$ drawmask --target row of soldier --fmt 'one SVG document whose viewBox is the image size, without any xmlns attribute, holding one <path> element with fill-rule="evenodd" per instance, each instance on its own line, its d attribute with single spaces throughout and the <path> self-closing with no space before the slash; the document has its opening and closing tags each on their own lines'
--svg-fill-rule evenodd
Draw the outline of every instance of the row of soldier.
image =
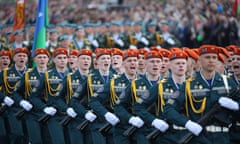
<svg viewBox="0 0 240 144">
<path fill-rule="evenodd" d="M 52 58 L 55 67 L 47 72 L 47 64 L 51 54 L 45 49 L 36 49 L 34 53 L 34 60 L 37 66 L 30 70 L 26 68 L 29 52 L 26 48 L 17 48 L 13 50 L 13 57 L 14 65 L 1 71 L 0 79 L 1 89 L 0 98 L 1 102 L 0 133 L 1 143 L 51 143 L 61 144 L 68 143 L 72 144 L 81 143 L 94 144 L 117 143 L 135 143 L 139 144 L 156 143 L 178 143 L 189 131 L 193 136 L 189 143 L 220 144 L 239 143 L 239 76 L 240 72 L 239 65 L 240 50 L 236 45 L 223 48 L 211 45 L 203 45 L 199 48 L 194 50 L 186 48 L 172 48 L 171 51 L 165 49 L 154 47 L 149 51 L 142 49 L 129 49 L 122 51 L 116 48 L 109 49 L 97 48 L 94 53 L 94 69 L 90 70 L 93 52 L 85 48 L 68 54 L 67 48 L 58 48 L 53 51 Z M 77 55 L 77 65 L 70 74 L 66 65 L 71 54 Z M 216 103 L 220 108 L 203 122 L 199 120 L 215 107 Z M 10 51 L 0 51 L 1 62 L 10 58 Z M 229 60 L 228 69 L 224 69 L 227 58 Z M 153 131 L 157 131 L 157 135 L 150 135 Z M 230 71 L 235 73 L 229 75 Z"/>
<path fill-rule="evenodd" d="M 50 26 L 47 31 L 47 35 L 46 48 L 52 53 L 55 48 L 59 47 L 63 47 L 69 49 L 69 50 L 87 48 L 93 50 L 100 47 L 104 48 L 108 48 L 117 47 L 121 49 L 126 49 L 130 47 L 146 47 L 157 46 L 167 48 L 181 45 L 179 41 L 176 37 L 169 32 L 169 27 L 167 22 L 162 22 L 160 31 L 156 30 L 158 24 L 152 23 L 147 24 L 147 32 L 143 32 L 143 23 L 127 24 L 123 25 L 114 21 L 113 23 L 109 23 L 100 25 L 90 23 L 82 26 L 70 24 L 53 26 L 55 27 Z M 15 32 L 11 32 L 10 27 L 6 27 L 2 28 L 1 33 L 2 38 L 0 42 L 1 49 L 12 49 L 20 47 L 27 47 L 30 51 L 32 48 L 33 38 L 35 26 L 33 25 L 25 30 L 16 30 Z M 13 34 L 15 39 L 13 42 Z"/>
</svg>

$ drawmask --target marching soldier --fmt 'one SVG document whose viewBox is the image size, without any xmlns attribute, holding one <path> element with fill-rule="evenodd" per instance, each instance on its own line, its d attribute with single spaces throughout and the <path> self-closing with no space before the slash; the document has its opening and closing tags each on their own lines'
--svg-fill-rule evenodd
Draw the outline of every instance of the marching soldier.
<svg viewBox="0 0 240 144">
<path fill-rule="evenodd" d="M 26 111 L 24 115 L 24 119 L 26 123 L 27 130 L 30 144 L 42 144 L 44 143 L 42 137 L 41 129 L 40 125 L 37 120 L 37 118 L 41 115 L 34 110 L 32 110 L 33 106 L 31 103 L 31 99 L 30 97 L 32 90 L 37 88 L 39 85 L 42 78 L 44 78 L 44 74 L 47 70 L 47 64 L 50 56 L 49 52 L 45 49 L 41 48 L 39 48 L 35 50 L 34 55 L 34 60 L 38 66 L 33 69 L 26 71 L 15 91 L 14 96 L 16 103 L 19 103 L 19 106 Z"/>
<path fill-rule="evenodd" d="M 23 124 L 22 126 L 22 121 L 17 120 L 13 113 L 19 112 L 19 108 L 15 107 L 18 106 L 13 97 L 14 91 L 19 83 L 20 80 L 27 68 L 26 69 L 26 64 L 28 60 L 29 51 L 25 48 L 15 48 L 13 51 L 13 60 L 15 64 L 10 68 L 8 69 L 4 69 L 1 74 L 1 78 L 0 85 L 2 86 L 2 90 L 0 94 L 0 96 L 5 104 L 9 109 L 7 110 L 6 117 L 8 123 L 7 128 L 7 130 L 9 138 L 9 143 L 14 143 L 23 144 L 27 143 L 27 137 L 24 133 Z"/>
<path fill-rule="evenodd" d="M 11 63 L 11 52 L 7 50 L 1 50 L 0 53 L 0 71 L 3 71 L 4 69 L 9 67 Z"/>
<path fill-rule="evenodd" d="M 168 125 L 165 121 L 165 119 L 163 115 L 163 108 L 166 101 L 173 96 L 174 96 L 173 93 L 177 90 L 181 89 L 182 84 L 185 80 L 185 74 L 187 67 L 187 56 L 184 52 L 180 51 L 178 52 L 174 52 L 169 55 L 170 63 L 170 68 L 172 72 L 171 74 L 172 76 L 167 79 L 165 79 L 158 81 L 158 83 L 149 89 L 149 97 L 143 98 L 138 98 L 141 99 L 137 101 L 134 106 L 134 109 L 137 115 L 139 115 L 145 121 L 147 125 L 152 126 L 156 129 L 162 132 L 166 133 L 162 134 L 152 141 L 155 144 L 159 143 L 170 144 L 177 143 L 177 141 L 184 131 L 180 127 L 175 125 L 173 126 L 174 132 L 170 131 L 172 130 L 167 131 Z M 153 105 L 155 109 L 150 109 Z"/>
<path fill-rule="evenodd" d="M 162 65 L 161 66 L 160 73 L 161 79 L 166 79 L 171 75 L 169 69 L 169 56 L 171 53 L 169 50 L 163 49 L 162 48 L 160 49 L 159 50 L 163 57 Z"/>
<path fill-rule="evenodd" d="M 53 53 L 53 59 L 55 66 L 52 70 L 45 73 L 44 78 L 41 82 L 37 88 L 33 88 L 31 96 L 30 96 L 32 100 L 31 101 L 34 106 L 39 113 L 44 112 L 44 116 L 49 117 L 49 120 L 45 123 L 48 130 L 44 130 L 49 131 L 51 142 L 51 143 L 56 144 L 64 144 L 65 142 L 64 137 L 64 133 L 62 128 L 59 124 L 60 121 L 65 112 L 61 111 L 61 107 L 65 107 L 65 104 L 60 100 L 59 93 L 62 88 L 62 82 L 65 76 L 68 72 L 67 68 L 68 54 L 67 49 L 63 48 L 57 48 Z"/>
<path fill-rule="evenodd" d="M 112 54 L 111 59 L 111 65 L 110 70 L 111 70 L 113 74 L 117 75 L 121 75 L 123 73 L 123 69 L 122 65 L 123 61 L 123 51 L 117 48 L 112 48 L 111 51 L 111 56 Z"/>
<path fill-rule="evenodd" d="M 145 57 L 146 59 L 146 55 L 148 52 L 149 51 L 144 48 L 140 48 L 138 52 L 139 52 L 138 61 L 138 65 L 137 70 L 138 68 L 137 72 L 138 76 L 143 77 L 146 73 L 146 61 Z"/>
<path fill-rule="evenodd" d="M 69 66 L 71 72 L 74 73 L 78 68 L 78 57 L 79 51 L 77 50 L 71 50 L 69 54 L 68 62 L 68 66 Z"/>
<path fill-rule="evenodd" d="M 167 102 L 164 108 L 164 114 L 168 120 L 179 126 L 183 126 L 194 135 L 198 136 L 190 140 L 190 144 L 191 143 L 218 144 L 219 143 L 229 144 L 229 129 L 228 127 L 231 122 L 230 116 L 229 112 L 223 109 L 219 112 L 214 113 L 203 121 L 198 120 L 205 115 L 214 108 L 217 108 L 214 106 L 217 102 L 221 107 L 231 110 L 238 111 L 239 109 L 239 103 L 227 96 L 237 97 L 235 93 L 237 89 L 236 84 L 230 79 L 225 78 L 227 77 L 222 77 L 219 73 L 215 72 L 216 63 L 218 59 L 219 48 L 211 45 L 202 45 L 199 50 L 199 59 L 201 66 L 200 72 L 196 72 L 195 76 L 187 79 L 181 90 L 177 91 L 173 94 L 175 97 L 170 98 Z M 180 110 L 184 110 L 186 115 L 180 114 Z M 203 129 L 205 129 L 207 133 L 202 133 Z M 234 95 L 231 93 L 234 92 Z"/>
</svg>

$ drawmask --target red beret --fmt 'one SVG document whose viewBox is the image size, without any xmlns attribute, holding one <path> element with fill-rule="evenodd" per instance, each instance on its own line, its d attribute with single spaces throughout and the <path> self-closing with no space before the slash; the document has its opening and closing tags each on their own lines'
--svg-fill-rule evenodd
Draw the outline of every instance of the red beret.
<svg viewBox="0 0 240 144">
<path fill-rule="evenodd" d="M 230 55 L 228 51 L 226 51 L 228 50 L 222 47 L 219 47 L 220 53 L 227 57 L 228 59 L 230 56 Z"/>
<path fill-rule="evenodd" d="M 71 50 L 69 55 L 73 55 L 78 56 L 79 55 L 79 51 L 75 49 L 73 50 Z"/>
<path fill-rule="evenodd" d="M 129 57 L 138 57 L 139 53 L 137 49 L 129 49 L 125 51 L 123 56 L 123 60 L 124 60 Z"/>
<path fill-rule="evenodd" d="M 1 50 L 0 52 L 0 56 L 8 56 L 10 60 L 11 58 L 11 52 L 7 50 Z"/>
<path fill-rule="evenodd" d="M 159 51 L 155 51 L 151 50 L 146 54 L 146 59 L 155 58 L 161 58 L 162 60 L 163 57 Z"/>
<path fill-rule="evenodd" d="M 218 56 L 219 61 L 222 61 L 220 62 L 225 63 L 225 59 L 223 55 L 224 54 L 219 53 Z"/>
<path fill-rule="evenodd" d="M 169 50 L 161 48 L 160 50 L 159 48 L 159 51 L 163 57 L 167 57 L 168 58 L 171 53 Z"/>
<path fill-rule="evenodd" d="M 68 56 L 68 52 L 66 48 L 58 48 L 54 50 L 53 53 L 53 57 L 55 57 L 60 54 L 64 54 L 64 55 Z"/>
<path fill-rule="evenodd" d="M 23 47 L 24 48 L 15 48 L 13 51 L 13 55 L 17 54 L 18 53 L 24 53 L 28 55 L 29 55 L 29 53 L 28 49 Z"/>
<path fill-rule="evenodd" d="M 118 55 L 123 56 L 123 51 L 117 48 L 112 48 L 111 50 L 111 54 L 114 55 Z"/>
<path fill-rule="evenodd" d="M 170 48 L 170 51 L 173 52 L 178 51 L 182 51 L 183 49 L 177 47 L 174 47 Z"/>
<path fill-rule="evenodd" d="M 34 51 L 34 56 L 36 56 L 40 54 L 44 54 L 48 56 L 49 58 L 50 56 L 50 55 L 48 51 L 49 50 L 47 50 L 43 48 L 39 48 Z"/>
<path fill-rule="evenodd" d="M 240 48 L 235 48 L 234 51 L 234 55 L 240 55 Z"/>
<path fill-rule="evenodd" d="M 100 56 L 105 55 L 111 55 L 111 50 L 106 48 L 98 48 L 95 50 L 96 58 L 97 60 Z"/>
<path fill-rule="evenodd" d="M 140 48 L 138 51 L 139 55 L 146 55 L 148 52 L 149 51 L 144 48 Z"/>
<path fill-rule="evenodd" d="M 229 45 L 225 47 L 227 48 L 226 49 L 229 51 L 234 51 L 235 47 L 236 48 L 238 47 L 235 45 Z"/>
<path fill-rule="evenodd" d="M 208 53 L 214 53 L 218 54 L 219 52 L 219 48 L 213 45 L 202 45 L 199 49 L 199 55 L 205 54 Z"/>
<path fill-rule="evenodd" d="M 92 51 L 88 49 L 81 49 L 79 52 L 79 56 L 83 55 L 87 55 L 91 57 L 92 55 Z"/>
<path fill-rule="evenodd" d="M 169 56 L 170 61 L 171 60 L 178 59 L 186 59 L 187 60 L 188 59 L 188 55 L 183 51 L 174 51 L 176 52 L 172 52 Z"/>
<path fill-rule="evenodd" d="M 196 61 L 197 61 L 199 57 L 197 53 L 195 52 L 193 52 L 195 51 L 188 48 L 187 49 L 185 46 L 184 51 L 188 56 L 192 58 Z"/>
</svg>

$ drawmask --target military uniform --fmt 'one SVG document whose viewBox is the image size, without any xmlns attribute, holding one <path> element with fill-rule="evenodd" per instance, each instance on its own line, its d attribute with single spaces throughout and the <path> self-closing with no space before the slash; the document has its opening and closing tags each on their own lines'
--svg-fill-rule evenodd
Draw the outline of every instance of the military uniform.
<svg viewBox="0 0 240 144">
<path fill-rule="evenodd" d="M 133 105 L 136 101 L 138 102 L 149 97 L 150 95 L 149 91 L 147 90 L 153 85 L 146 79 L 148 78 L 144 77 L 138 80 L 133 80 L 124 91 L 120 94 L 119 99 L 114 108 L 115 113 L 120 119 L 120 124 L 116 126 L 116 143 L 131 143 L 133 142 L 139 144 L 146 144 L 149 142 L 148 141 L 145 137 L 145 136 L 148 132 L 146 131 L 146 127 L 139 128 L 131 137 L 124 137 L 122 133 L 130 127 L 128 123 L 129 119 L 134 115 L 137 114 L 133 111 L 132 107 Z"/>
<path fill-rule="evenodd" d="M 235 83 L 228 78 L 228 88 L 225 86 L 223 78 L 216 71 L 214 77 L 211 82 L 207 82 L 203 77 L 200 72 L 196 72 L 196 74 L 193 78 L 189 78 L 186 83 L 180 91 L 176 91 L 174 95 L 180 95 L 176 98 L 172 98 L 168 100 L 164 108 L 164 114 L 166 118 L 175 124 L 181 126 L 185 126 L 189 119 L 196 122 L 206 113 L 212 108 L 214 104 L 218 103 L 218 98 L 228 95 L 228 90 L 230 91 L 230 93 L 236 89 Z M 228 111 L 222 110 L 221 113 L 217 113 L 213 119 L 209 119 L 206 124 L 207 125 L 202 127 L 206 129 L 206 133 L 202 133 L 197 137 L 190 141 L 190 143 L 204 143 L 215 144 L 222 143 L 227 144 L 230 142 L 228 133 L 229 129 L 228 127 L 231 122 L 230 115 Z M 185 116 L 181 115 L 179 111 L 183 109 L 186 113 Z"/>
</svg>

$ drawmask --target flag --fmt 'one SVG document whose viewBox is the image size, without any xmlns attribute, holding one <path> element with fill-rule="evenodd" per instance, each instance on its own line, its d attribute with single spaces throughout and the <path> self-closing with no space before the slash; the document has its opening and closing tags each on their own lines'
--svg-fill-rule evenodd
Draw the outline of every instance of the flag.
<svg viewBox="0 0 240 144">
<path fill-rule="evenodd" d="M 240 13 L 240 0 L 235 0 L 235 1 L 232 8 L 232 15 L 235 16 L 239 15 Z"/>
<path fill-rule="evenodd" d="M 17 0 L 16 2 L 15 11 L 14 18 L 14 22 L 12 31 L 13 33 L 11 37 L 12 42 L 14 39 L 14 35 L 13 35 L 16 30 L 23 29 L 25 22 L 25 0 Z"/>
<path fill-rule="evenodd" d="M 33 57 L 34 55 L 34 50 L 38 48 L 46 48 L 46 28 L 48 24 L 48 0 L 39 0 L 38 2 L 38 6 L 36 16 L 36 25 L 34 35 L 34 40 L 32 48 L 31 56 Z"/>
</svg>

